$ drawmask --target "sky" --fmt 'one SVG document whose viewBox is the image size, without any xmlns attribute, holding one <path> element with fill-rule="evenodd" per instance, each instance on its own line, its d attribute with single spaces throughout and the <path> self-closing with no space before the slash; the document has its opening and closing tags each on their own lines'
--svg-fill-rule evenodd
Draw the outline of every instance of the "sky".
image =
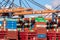
<svg viewBox="0 0 60 40">
<path fill-rule="evenodd" d="M 59 5 L 60 5 L 60 0 L 33 0 L 35 1 L 42 5 L 46 7 L 46 8 L 53 9 Z M 29 4 L 30 5 L 32 9 L 37 10 L 41 10 L 43 9 L 35 5 L 30 2 L 28 1 L 30 0 L 26 0 L 28 3 L 28 4 L 25 2 L 25 0 L 22 0 L 22 6 L 22 7 L 26 7 L 23 5 L 23 2 L 27 7 L 28 8 L 29 8 L 28 5 Z M 18 5 L 19 5 L 19 0 L 14 0 L 14 3 Z M 38 15 L 36 14 L 34 15 L 26 15 L 26 17 L 29 16 L 27 17 L 33 16 L 31 17 Z M 9 0 L 11 1 L 13 0 Z M 38 16 L 40 16 L 39 14 Z M 1 1 L 3 0 L 0 0 Z"/>
<path fill-rule="evenodd" d="M 44 6 L 47 6 L 47 8 L 50 8 L 53 9 L 56 7 L 60 4 L 60 0 L 33 0 Z M 29 0 L 26 0 L 31 7 L 32 8 L 35 10 L 36 9 L 36 10 L 40 10 L 40 9 L 42 10 L 43 9 L 37 6 L 35 6 L 34 4 L 31 3 L 31 2 L 29 2 Z M 25 2 L 25 0 L 22 0 L 22 2 L 23 2 L 22 5 L 24 7 L 23 3 L 25 3 L 26 6 L 29 8 L 26 2 Z M 15 2 L 16 4 L 19 5 L 19 0 L 15 0 Z M 49 7 L 48 7 L 49 6 Z"/>
<path fill-rule="evenodd" d="M 44 6 L 47 5 L 51 5 L 52 0 L 33 0 Z M 30 6 L 34 9 L 42 9 L 38 7 L 33 4 L 27 0 Z M 15 0 L 15 4 L 16 2 L 19 6 L 18 0 L 17 1 Z M 27 5 L 24 0 L 22 0 L 25 4 L 26 5 Z M 24 7 L 23 3 L 22 4 Z"/>
<path fill-rule="evenodd" d="M 60 4 L 60 0 L 33 0 L 42 5 L 47 7 L 47 8 L 51 8 L 51 9 L 55 8 L 56 6 Z M 35 10 L 36 9 L 36 10 L 40 10 L 41 9 L 42 10 L 43 9 L 35 5 L 28 0 L 25 1 L 25 0 L 22 0 L 21 4 L 22 3 L 22 7 L 25 7 L 24 4 L 27 6 L 27 8 L 30 8 L 28 7 L 28 4 L 31 6 L 31 8 L 33 8 Z M 16 4 L 19 5 L 19 0 L 14 0 L 14 2 Z M 2 0 L 0 0 L 0 3 Z M 12 1 L 12 0 L 9 1 Z M 28 1 L 26 2 L 26 1 Z M 28 4 L 27 3 L 28 2 Z M 24 4 L 23 3 L 24 3 Z"/>
<path fill-rule="evenodd" d="M 60 4 L 60 0 L 33 0 L 42 5 L 47 7 L 47 8 L 50 8 L 51 7 L 52 10 L 53 9 Z M 25 4 L 27 6 L 27 8 L 30 8 L 28 7 L 28 4 L 31 6 L 31 8 L 35 10 L 36 9 L 36 10 L 40 10 L 41 9 L 42 10 L 43 9 L 33 4 L 29 0 L 26 0 L 26 1 L 25 0 L 22 0 L 21 4 L 22 3 L 22 7 L 26 7 L 24 5 Z M 14 2 L 15 4 L 19 5 L 19 0 L 14 0 Z M 0 3 L 2 0 L 0 0 Z M 11 2 L 12 0 L 10 0 Z M 26 1 L 28 1 L 26 2 Z M 28 2 L 28 4 L 27 3 Z M 4 3 L 4 2 L 3 2 Z M 24 4 L 23 4 L 24 3 Z"/>
<path fill-rule="evenodd" d="M 36 6 L 30 2 L 29 2 L 29 0 L 26 0 L 26 1 L 25 0 L 22 0 L 22 7 L 24 7 L 24 4 L 29 8 L 28 6 L 28 4 L 31 6 L 31 8 L 39 10 L 38 9 L 42 9 L 37 6 Z M 33 0 L 44 6 L 46 5 L 51 5 L 52 0 Z M 14 3 L 16 4 L 19 5 L 19 0 L 14 0 Z M 27 4 L 26 1 L 29 3 Z M 0 3 L 2 0 L 0 0 Z M 10 0 L 11 2 L 12 0 Z M 25 3 L 23 4 L 23 3 Z"/>
</svg>

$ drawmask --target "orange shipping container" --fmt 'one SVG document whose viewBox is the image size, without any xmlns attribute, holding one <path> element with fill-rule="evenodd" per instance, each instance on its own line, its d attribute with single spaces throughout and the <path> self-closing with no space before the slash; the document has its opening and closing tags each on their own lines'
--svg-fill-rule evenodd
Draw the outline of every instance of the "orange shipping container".
<svg viewBox="0 0 60 40">
<path fill-rule="evenodd" d="M 46 27 L 47 26 L 45 22 L 36 22 L 33 29 L 34 30 L 39 33 L 46 33 L 47 32 Z"/>
<path fill-rule="evenodd" d="M 47 33 L 47 29 L 42 27 L 38 28 L 37 29 L 37 33 Z"/>
</svg>

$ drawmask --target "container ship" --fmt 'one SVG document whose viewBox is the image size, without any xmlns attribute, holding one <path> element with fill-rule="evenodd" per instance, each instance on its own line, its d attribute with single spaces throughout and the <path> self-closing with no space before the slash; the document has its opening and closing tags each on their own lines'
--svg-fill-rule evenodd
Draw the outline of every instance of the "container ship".
<svg viewBox="0 0 60 40">
<path fill-rule="evenodd" d="M 60 36 L 59 37 L 60 33 L 60 27 L 59 29 L 60 17 L 58 20 L 58 25 L 56 22 L 52 22 L 51 20 L 48 21 L 46 20 L 42 17 L 37 17 L 35 18 L 16 18 L 18 19 L 14 18 L 0 18 L 0 40 L 54 40 L 58 39 L 59 40 Z"/>
<path fill-rule="evenodd" d="M 24 0 L 30 8 L 24 8 L 24 7 L 22 7 L 22 3 L 24 4 L 24 2 L 22 2 L 22 0 L 19 0 L 20 6 L 18 6 L 14 3 L 14 0 L 10 1 L 10 0 L 2 0 L 2 2 L 0 2 L 1 5 L 0 5 L 0 40 L 60 40 L 60 16 L 58 16 L 60 12 L 60 10 L 52 10 L 52 9 L 49 9 L 33 0 L 29 0 L 29 2 L 31 2 L 33 4 L 45 10 L 34 10 L 30 6 L 26 0 Z M 37 14 L 35 17 L 29 17 L 29 16 L 25 17 L 25 15 L 34 15 Z M 51 14 L 51 18 L 49 14 Z M 7 8 L 7 5 L 8 5 L 8 8 Z M 46 17 L 46 16 L 49 16 L 49 17 Z M 42 15 L 40 15 L 41 13 Z M 39 15 L 38 17 L 37 15 Z M 9 5 L 8 4 L 9 4 Z M 58 6 L 57 6 L 58 7 Z M 36 16 L 37 16 L 37 17 Z"/>
</svg>

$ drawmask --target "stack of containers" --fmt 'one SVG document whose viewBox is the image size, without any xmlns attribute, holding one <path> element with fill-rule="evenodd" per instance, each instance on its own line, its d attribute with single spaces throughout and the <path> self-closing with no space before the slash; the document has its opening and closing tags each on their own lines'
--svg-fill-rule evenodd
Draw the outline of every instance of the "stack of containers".
<svg viewBox="0 0 60 40">
<path fill-rule="evenodd" d="M 18 20 L 17 23 L 17 28 L 19 32 L 20 30 L 20 32 L 24 31 L 24 20 L 20 18 L 16 19 Z"/>
<path fill-rule="evenodd" d="M 30 32 L 34 32 L 33 27 L 34 29 L 35 19 L 33 18 L 29 18 L 30 24 L 29 22 L 30 28 L 29 27 L 30 31 Z"/>
<path fill-rule="evenodd" d="M 53 32 L 49 31 L 47 33 L 47 40 L 53 40 L 51 39 L 56 40 L 56 38 L 59 36 L 56 36 L 56 31 Z"/>
<path fill-rule="evenodd" d="M 5 28 L 6 22 L 4 19 L 5 18 L 0 18 L 0 40 L 6 40 L 6 35 L 7 33 L 5 29 L 7 28 Z"/>
<path fill-rule="evenodd" d="M 23 26 L 24 26 L 23 30 L 25 30 L 21 32 L 20 30 L 19 34 L 19 38 L 20 36 L 19 40 L 28 40 L 28 33 L 29 31 L 28 26 L 28 22 L 25 22 L 29 20 L 29 18 L 23 18 L 24 22 Z"/>
<path fill-rule="evenodd" d="M 58 20 L 58 30 L 56 31 L 60 32 L 60 17 Z"/>
<path fill-rule="evenodd" d="M 57 32 L 57 36 L 58 40 L 60 40 L 60 18 L 58 18 L 58 25 Z"/>
<path fill-rule="evenodd" d="M 0 31 L 4 30 L 4 28 L 3 24 L 4 18 L 0 18 Z"/>
<path fill-rule="evenodd" d="M 19 40 L 28 40 L 28 32 L 20 32 L 19 35 L 20 39 L 19 37 Z"/>
<path fill-rule="evenodd" d="M 16 35 L 18 35 L 17 26 L 17 20 L 16 19 L 6 18 L 6 22 L 7 34 L 7 40 L 8 40 L 12 39 L 13 40 L 13 39 L 18 40 L 18 36 Z"/>
<path fill-rule="evenodd" d="M 24 30 L 25 32 L 29 32 L 29 18 L 24 18 L 25 23 L 24 24 Z"/>
<path fill-rule="evenodd" d="M 36 34 L 37 36 L 36 32 L 29 32 L 28 35 L 28 40 L 36 40 Z"/>
<path fill-rule="evenodd" d="M 41 17 L 37 17 L 36 19 L 35 17 L 35 22 L 36 22 L 34 26 L 34 29 L 37 33 L 37 40 L 47 40 L 46 33 L 47 33 L 46 28 L 47 24 L 46 26 L 46 21 L 43 17 L 39 18 Z"/>
</svg>

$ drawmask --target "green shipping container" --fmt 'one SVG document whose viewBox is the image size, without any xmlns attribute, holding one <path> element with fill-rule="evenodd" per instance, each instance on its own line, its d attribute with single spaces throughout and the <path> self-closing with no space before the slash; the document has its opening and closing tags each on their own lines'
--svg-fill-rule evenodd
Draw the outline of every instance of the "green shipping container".
<svg viewBox="0 0 60 40">
<path fill-rule="evenodd" d="M 46 20 L 42 17 L 37 17 L 36 19 L 35 17 L 35 22 L 46 22 Z"/>
</svg>

